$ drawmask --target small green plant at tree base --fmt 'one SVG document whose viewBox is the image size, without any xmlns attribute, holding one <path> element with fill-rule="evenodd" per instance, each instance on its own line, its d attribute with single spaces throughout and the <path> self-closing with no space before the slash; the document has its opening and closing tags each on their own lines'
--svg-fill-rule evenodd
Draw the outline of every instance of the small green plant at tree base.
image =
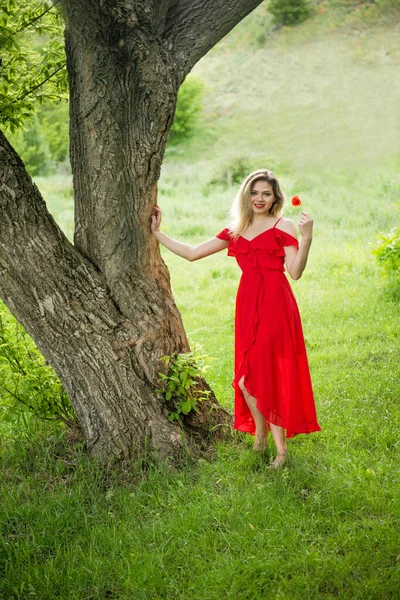
<svg viewBox="0 0 400 600">
<path fill-rule="evenodd" d="M 278 26 L 294 26 L 303 22 L 309 17 L 311 11 L 309 0 L 271 0 L 268 4 L 268 12 L 272 15 L 274 24 Z"/>
<path fill-rule="evenodd" d="M 194 351 L 173 356 L 165 356 L 161 358 L 167 368 L 167 373 L 159 373 L 159 382 L 163 384 L 163 389 L 159 391 L 163 394 L 170 412 L 169 417 L 169 421 L 181 420 L 182 416 L 187 415 L 192 411 L 196 410 L 198 403 L 206 399 L 210 393 L 208 390 L 198 389 L 199 382 L 199 378 L 203 376 L 209 367 L 209 363 L 212 359 L 204 354 L 199 355 L 197 347 Z"/>
</svg>

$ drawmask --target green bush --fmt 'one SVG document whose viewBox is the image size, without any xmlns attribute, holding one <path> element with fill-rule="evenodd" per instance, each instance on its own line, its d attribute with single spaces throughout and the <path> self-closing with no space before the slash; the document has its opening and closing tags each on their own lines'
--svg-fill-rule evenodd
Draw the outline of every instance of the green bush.
<svg viewBox="0 0 400 600">
<path fill-rule="evenodd" d="M 76 422 L 75 412 L 60 381 L 54 371 L 46 362 L 23 327 L 17 322 L 6 307 L 0 301 L 0 400 L 1 418 L 7 421 L 14 421 L 18 416 L 30 414 L 44 420 L 60 421 L 73 426 Z"/>
<path fill-rule="evenodd" d="M 379 263 L 383 268 L 387 274 L 389 279 L 389 286 L 393 294 L 397 298 L 400 294 L 400 228 L 396 228 L 387 234 L 381 236 L 373 252 Z"/>
<path fill-rule="evenodd" d="M 181 86 L 178 93 L 177 103 L 174 121 L 169 136 L 169 143 L 176 144 L 189 137 L 194 133 L 199 120 L 203 105 L 204 91 L 204 82 L 193 76 L 189 76 Z"/>
<path fill-rule="evenodd" d="M 36 115 L 32 120 L 30 127 L 26 129 L 21 129 L 17 133 L 10 136 L 10 142 L 21 157 L 29 174 L 33 177 L 39 175 L 45 176 L 51 171 L 51 156 L 49 146 L 44 137 L 39 119 Z"/>
<path fill-rule="evenodd" d="M 264 157 L 255 155 L 240 155 L 225 161 L 221 164 L 211 180 L 204 186 L 203 192 L 206 196 L 214 187 L 224 187 L 239 186 L 250 173 L 261 168 L 265 168 L 276 172 L 278 168 L 282 169 L 282 166 L 274 159 Z"/>
<path fill-rule="evenodd" d="M 388 274 L 393 274 L 400 277 L 400 228 L 395 228 L 389 233 L 381 236 L 379 241 L 373 252 L 378 261 Z"/>
<path fill-rule="evenodd" d="M 43 104 L 38 111 L 38 117 L 42 134 L 48 146 L 50 153 L 52 162 L 56 164 L 62 163 L 68 158 L 69 150 L 69 104 L 65 101 Z"/>
<path fill-rule="evenodd" d="M 311 11 L 310 8 L 310 4 L 309 0 L 270 0 L 268 7 L 268 12 L 272 15 L 274 24 L 280 26 L 294 26 L 301 23 L 309 17 Z"/>
<path fill-rule="evenodd" d="M 10 135 L 10 141 L 23 160 L 28 171 L 31 176 L 44 176 L 50 173 L 58 164 L 63 162 L 68 158 L 69 146 L 69 131 L 68 102 L 51 103 L 40 105 L 28 128 L 21 129 L 15 134 Z"/>
<path fill-rule="evenodd" d="M 225 182 L 228 187 L 232 185 L 240 185 L 246 176 L 251 172 L 255 170 L 254 161 L 249 157 L 239 156 L 234 159 L 228 164 L 227 164 L 221 169 L 219 177 L 216 178 L 217 182 L 219 178 L 221 184 L 222 183 Z"/>
</svg>

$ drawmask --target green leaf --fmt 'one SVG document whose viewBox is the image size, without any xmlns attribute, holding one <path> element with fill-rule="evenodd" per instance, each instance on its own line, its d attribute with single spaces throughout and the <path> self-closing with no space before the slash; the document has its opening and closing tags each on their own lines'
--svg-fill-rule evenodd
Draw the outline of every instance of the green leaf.
<svg viewBox="0 0 400 600">
<path fill-rule="evenodd" d="M 181 409 L 182 413 L 186 415 L 192 410 L 192 405 L 190 401 L 187 401 L 182 404 Z"/>
</svg>

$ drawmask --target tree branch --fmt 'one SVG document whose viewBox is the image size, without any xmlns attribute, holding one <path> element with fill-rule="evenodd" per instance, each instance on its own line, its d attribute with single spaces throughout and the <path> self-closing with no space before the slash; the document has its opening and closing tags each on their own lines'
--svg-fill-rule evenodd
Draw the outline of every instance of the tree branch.
<svg viewBox="0 0 400 600">
<path fill-rule="evenodd" d="M 175 56 L 181 71 L 183 78 L 199 60 L 239 22 L 260 4 L 263 0 L 175 0 L 168 11 L 166 27 L 163 34 L 164 44 Z"/>
</svg>

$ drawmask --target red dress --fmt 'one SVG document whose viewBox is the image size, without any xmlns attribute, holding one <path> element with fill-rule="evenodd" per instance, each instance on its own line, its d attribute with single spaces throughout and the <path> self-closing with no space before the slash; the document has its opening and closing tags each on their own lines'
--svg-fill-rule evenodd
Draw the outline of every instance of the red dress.
<svg viewBox="0 0 400 600">
<path fill-rule="evenodd" d="M 300 433 L 310 433 L 321 429 L 317 421 L 311 380 L 299 311 L 292 290 L 284 272 L 284 246 L 298 246 L 297 239 L 276 227 L 278 223 L 249 241 L 240 236 L 235 240 L 227 227 L 215 237 L 229 241 L 228 256 L 235 256 L 242 273 L 236 300 L 235 333 L 235 375 L 233 383 L 235 395 L 234 428 L 251 434 L 255 434 L 255 424 L 238 383 L 244 375 L 244 384 L 249 393 L 257 399 L 257 408 L 265 416 L 267 424 L 271 423 L 285 428 L 287 438 L 293 437 Z"/>
</svg>

